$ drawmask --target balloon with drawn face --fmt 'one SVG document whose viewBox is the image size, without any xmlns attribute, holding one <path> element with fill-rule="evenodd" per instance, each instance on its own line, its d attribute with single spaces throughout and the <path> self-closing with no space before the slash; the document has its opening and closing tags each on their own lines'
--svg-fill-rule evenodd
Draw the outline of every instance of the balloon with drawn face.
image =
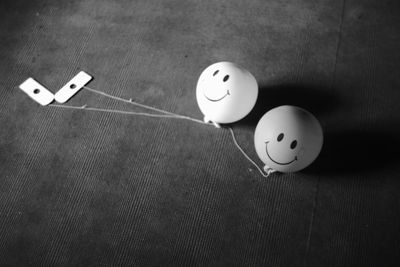
<svg viewBox="0 0 400 267">
<path fill-rule="evenodd" d="M 239 120 L 246 116 L 251 111 L 255 104 L 258 94 L 258 86 L 256 80 L 252 74 L 246 70 L 235 64 L 230 62 L 220 62 L 211 65 L 202 72 L 197 83 L 196 94 L 197 102 L 206 122 L 212 121 L 216 124 L 221 123 L 231 123 Z"/>
<path fill-rule="evenodd" d="M 323 132 L 320 124 L 316 118 L 309 112 L 301 108 L 287 105 L 275 108 L 267 112 L 260 120 L 257 125 L 254 138 L 256 151 L 261 160 L 266 164 L 265 170 L 269 168 L 276 171 L 283 172 L 296 172 L 306 167 L 316 159 L 321 150 L 323 142 Z"/>
</svg>

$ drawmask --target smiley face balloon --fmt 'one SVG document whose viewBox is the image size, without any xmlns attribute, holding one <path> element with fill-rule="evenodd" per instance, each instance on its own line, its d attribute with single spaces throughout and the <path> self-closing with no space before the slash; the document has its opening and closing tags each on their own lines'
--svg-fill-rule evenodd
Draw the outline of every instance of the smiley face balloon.
<svg viewBox="0 0 400 267">
<path fill-rule="evenodd" d="M 260 120 L 257 125 L 254 138 L 256 151 L 261 160 L 267 165 L 263 170 L 270 171 L 268 170 L 283 172 L 296 172 L 306 167 L 316 159 L 321 150 L 323 142 L 323 132 L 320 124 L 316 118 L 309 112 L 301 108 L 287 105 L 275 108 L 267 112 Z"/>
<path fill-rule="evenodd" d="M 211 65 L 202 72 L 198 80 L 196 91 L 196 96 L 199 107 L 204 116 L 204 122 L 212 122 L 218 127 L 218 123 L 230 123 L 238 121 L 247 115 L 252 109 L 256 102 L 258 94 L 258 87 L 257 82 L 253 75 L 248 71 L 233 63 L 229 62 L 220 62 Z"/>
</svg>

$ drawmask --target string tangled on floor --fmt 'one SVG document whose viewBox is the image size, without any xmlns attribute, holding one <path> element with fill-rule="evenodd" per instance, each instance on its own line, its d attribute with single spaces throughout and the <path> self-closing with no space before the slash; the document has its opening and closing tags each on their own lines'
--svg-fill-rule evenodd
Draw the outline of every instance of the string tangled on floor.
<svg viewBox="0 0 400 267">
<path fill-rule="evenodd" d="M 193 118 L 179 114 L 167 111 L 150 106 L 136 102 L 131 99 L 126 99 L 108 94 L 104 92 L 96 90 L 86 86 L 83 86 L 83 88 L 93 93 L 98 94 L 117 101 L 128 103 L 135 106 L 158 112 L 163 114 L 157 114 L 141 112 L 122 111 L 120 110 L 89 107 L 87 105 L 81 106 L 62 105 L 56 104 L 50 104 L 49 106 L 60 108 L 92 111 L 112 113 L 141 116 L 161 118 L 184 119 L 192 121 L 198 123 L 212 126 L 212 123 L 207 123 L 201 120 Z M 235 136 L 233 129 L 229 126 L 225 126 L 230 132 L 234 143 L 237 148 L 250 163 L 253 164 L 263 177 L 269 177 L 270 173 L 265 174 L 262 170 L 247 154 L 238 143 Z"/>
</svg>

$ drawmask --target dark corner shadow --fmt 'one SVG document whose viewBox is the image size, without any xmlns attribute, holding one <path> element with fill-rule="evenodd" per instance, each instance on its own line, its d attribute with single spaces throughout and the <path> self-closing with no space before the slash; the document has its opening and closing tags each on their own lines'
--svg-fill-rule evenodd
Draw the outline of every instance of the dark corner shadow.
<svg viewBox="0 0 400 267">
<path fill-rule="evenodd" d="M 18 0 L 4 0 L 0 2 L 0 39 L 1 37 L 0 49 L 9 52 L 6 54 L 10 55 L 14 52 L 19 50 L 19 43 L 25 43 L 26 39 L 21 36 L 21 29 L 24 29 L 26 27 L 32 28 L 32 21 L 37 21 L 38 19 L 36 13 L 40 10 L 41 6 L 40 7 L 41 2 L 46 2 L 43 0 L 30 1 Z M 2 58 L 3 64 L 10 64 L 8 62 L 4 63 L 5 59 Z M 15 62 L 11 62 L 12 64 L 16 64 Z M 33 28 L 31 32 L 34 32 Z M 14 58 L 10 56 L 9 58 Z"/>
<path fill-rule="evenodd" d="M 255 127 L 262 116 L 268 111 L 275 107 L 283 105 L 293 105 L 301 107 L 309 111 L 318 118 L 322 114 L 329 112 L 335 108 L 339 103 L 337 97 L 331 93 L 333 91 L 326 87 L 308 84 L 284 84 L 271 86 L 259 85 L 259 93 L 256 104 L 250 113 L 243 119 L 236 123 L 238 126 Z"/>
<path fill-rule="evenodd" d="M 342 133 L 326 133 L 324 143 L 320 156 L 308 168 L 304 169 L 304 173 L 324 175 L 335 174 L 352 174 L 356 173 L 360 174 L 378 170 L 385 170 L 388 166 L 399 163 L 400 155 L 398 149 L 400 145 L 399 135 L 400 131 L 384 131 L 364 132 L 356 130 Z"/>
</svg>

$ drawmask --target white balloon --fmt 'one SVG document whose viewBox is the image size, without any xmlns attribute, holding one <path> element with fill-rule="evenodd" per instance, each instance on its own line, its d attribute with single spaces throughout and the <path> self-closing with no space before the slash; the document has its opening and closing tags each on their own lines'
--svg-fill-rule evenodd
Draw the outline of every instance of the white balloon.
<svg viewBox="0 0 400 267">
<path fill-rule="evenodd" d="M 260 120 L 257 125 L 255 132 L 254 139 L 256 151 L 259 157 L 266 165 L 265 170 L 270 169 L 281 172 L 296 172 L 306 167 L 316 159 L 321 150 L 323 142 L 323 132 L 320 124 L 316 118 L 309 112 L 301 108 L 293 106 L 285 105 L 273 109 L 267 112 Z"/>
<path fill-rule="evenodd" d="M 205 122 L 224 123 L 230 123 L 238 121 L 247 115 L 252 109 L 256 102 L 258 94 L 258 87 L 257 82 L 253 75 L 248 71 L 233 63 L 229 62 L 220 62 L 211 65 L 204 70 L 199 77 L 196 89 L 196 96 L 199 107 L 204 116 Z"/>
</svg>

